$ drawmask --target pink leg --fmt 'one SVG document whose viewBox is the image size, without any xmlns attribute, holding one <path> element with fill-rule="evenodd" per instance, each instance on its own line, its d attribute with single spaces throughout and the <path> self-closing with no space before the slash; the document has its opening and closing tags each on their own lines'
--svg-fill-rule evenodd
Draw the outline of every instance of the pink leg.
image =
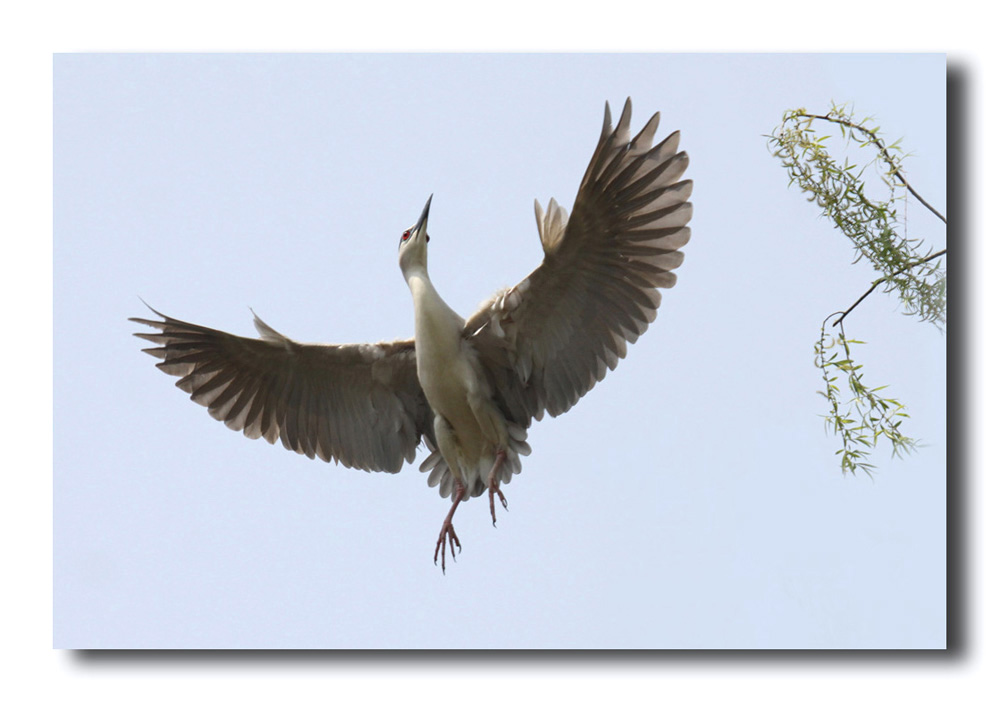
<svg viewBox="0 0 1000 702">
<path fill-rule="evenodd" d="M 454 561 L 455 559 L 455 545 L 461 552 L 461 545 L 453 526 L 452 521 L 453 516 L 466 491 L 465 487 L 461 482 L 457 482 L 457 487 L 453 503 L 444 521 L 436 546 L 434 556 L 434 563 L 437 563 L 438 552 L 440 551 L 442 560 L 442 572 L 445 573 L 446 555 L 447 546 L 450 548 Z"/>
<path fill-rule="evenodd" d="M 506 459 L 507 455 L 506 451 L 502 448 L 497 450 L 496 460 L 488 476 L 488 482 L 490 509 L 494 527 L 496 522 L 494 499 L 494 494 L 498 495 L 502 505 L 506 511 L 507 507 L 507 502 L 502 492 L 499 488 L 499 484 L 496 475 L 498 470 Z"/>
</svg>

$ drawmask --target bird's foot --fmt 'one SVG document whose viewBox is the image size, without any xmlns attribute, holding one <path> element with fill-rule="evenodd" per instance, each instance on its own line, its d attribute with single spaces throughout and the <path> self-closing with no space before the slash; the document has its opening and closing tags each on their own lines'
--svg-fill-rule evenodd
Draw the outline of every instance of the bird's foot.
<svg viewBox="0 0 1000 702">
<path fill-rule="evenodd" d="M 446 557 L 446 551 L 450 548 L 453 560 L 456 560 L 455 546 L 461 553 L 461 545 L 452 523 L 452 519 L 466 492 L 466 488 L 460 481 L 456 481 L 456 488 L 452 504 L 443 523 L 436 546 L 434 556 L 434 563 L 437 564 L 437 555 L 440 551 L 442 572 L 445 573 Z"/>
<path fill-rule="evenodd" d="M 456 554 L 455 547 L 458 546 L 458 551 L 461 552 L 461 545 L 454 528 L 449 517 L 445 522 L 442 527 L 436 546 L 434 556 L 434 563 L 437 564 L 438 553 L 440 552 L 442 572 L 445 573 L 446 557 L 446 552 L 449 546 L 454 560 L 456 560 Z"/>
<path fill-rule="evenodd" d="M 506 511 L 507 507 L 507 502 L 502 492 L 497 484 L 496 480 L 491 480 L 489 488 L 489 495 L 490 509 L 493 525 L 496 526 L 496 519 L 494 499 L 494 495 L 498 496 L 501 504 Z"/>
<path fill-rule="evenodd" d="M 496 524 L 496 517 L 495 510 L 494 495 L 499 496 L 501 504 L 506 511 L 507 507 L 507 502 L 505 497 L 499 487 L 499 483 L 496 475 L 499 468 L 506 459 L 507 455 L 505 449 L 499 449 L 496 456 L 496 460 L 488 476 L 488 490 L 491 515 L 494 527 Z"/>
</svg>

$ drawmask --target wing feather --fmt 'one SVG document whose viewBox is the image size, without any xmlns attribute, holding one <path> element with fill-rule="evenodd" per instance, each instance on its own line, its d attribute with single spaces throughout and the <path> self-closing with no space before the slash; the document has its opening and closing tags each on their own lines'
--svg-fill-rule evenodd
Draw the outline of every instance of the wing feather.
<svg viewBox="0 0 1000 702">
<path fill-rule="evenodd" d="M 262 438 L 310 457 L 368 471 L 398 472 L 404 461 L 413 462 L 416 447 L 423 437 L 433 444 L 432 414 L 416 376 L 414 340 L 375 344 L 334 345 L 300 344 L 275 331 L 254 314 L 259 339 L 245 338 L 171 318 L 154 311 L 163 320 L 131 319 L 159 331 L 135 335 L 158 346 L 143 350 L 161 361 L 156 365 L 165 373 L 179 377 L 176 385 L 205 407 L 211 416 L 251 438 Z"/>
<path fill-rule="evenodd" d="M 526 279 L 486 301 L 467 321 L 465 332 L 477 351 L 498 402 L 512 420 L 524 427 L 547 412 L 554 417 L 570 408 L 626 356 L 628 344 L 634 343 L 655 319 L 661 298 L 658 288 L 672 288 L 684 256 L 680 250 L 690 239 L 692 181 L 680 179 L 690 162 L 686 153 L 678 151 L 681 136 L 675 131 L 656 145 L 652 144 L 660 116 L 657 112 L 633 139 L 629 137 L 632 102 L 627 100 L 617 125 L 612 130 L 610 106 L 606 104 L 601 136 L 586 170 L 570 216 L 552 199 L 545 212 L 536 200 L 535 213 L 544 253 L 543 262 Z"/>
</svg>

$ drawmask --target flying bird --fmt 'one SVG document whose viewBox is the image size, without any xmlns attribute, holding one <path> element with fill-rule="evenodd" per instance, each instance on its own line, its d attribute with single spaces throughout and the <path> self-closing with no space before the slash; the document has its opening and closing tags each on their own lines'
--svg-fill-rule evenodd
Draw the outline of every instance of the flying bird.
<svg viewBox="0 0 1000 702">
<path fill-rule="evenodd" d="M 451 503 L 435 544 L 434 563 L 462 548 L 452 521 L 459 503 L 487 492 L 492 520 L 496 524 L 495 500 L 507 506 L 501 486 L 521 471 L 521 457 L 530 453 L 526 432 L 532 421 L 564 413 L 611 371 L 657 315 L 661 288 L 673 287 L 690 231 L 692 181 L 680 179 L 690 162 L 675 132 L 653 146 L 658 112 L 633 139 L 630 135 L 631 102 L 628 98 L 615 128 L 606 102 L 602 131 L 570 214 L 551 199 L 545 209 L 535 200 L 535 215 L 544 256 L 541 264 L 524 280 L 488 299 L 467 319 L 454 312 L 435 289 L 428 272 L 428 200 L 416 224 L 402 233 L 398 247 L 399 264 L 412 296 L 415 316 L 415 338 L 368 344 L 306 344 L 289 339 L 253 315 L 259 338 L 247 338 L 178 320 L 149 309 L 162 320 L 130 319 L 159 331 L 135 335 L 158 345 L 144 350 L 160 360 L 156 367 L 181 379 L 175 384 L 230 428 L 308 456 L 362 470 L 396 473 L 414 460 L 421 440 L 430 452 L 419 468 Z"/>
</svg>

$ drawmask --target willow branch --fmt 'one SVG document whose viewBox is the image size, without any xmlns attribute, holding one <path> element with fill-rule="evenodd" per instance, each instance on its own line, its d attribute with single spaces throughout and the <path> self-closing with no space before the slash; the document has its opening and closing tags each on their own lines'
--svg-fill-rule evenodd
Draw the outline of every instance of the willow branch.
<svg viewBox="0 0 1000 702">
<path fill-rule="evenodd" d="M 845 311 L 841 313 L 839 318 L 833 324 L 833 326 L 842 325 L 843 320 L 865 299 L 881 284 L 902 273 L 916 266 L 926 263 L 947 253 L 947 249 L 943 249 L 935 253 L 917 261 L 911 263 L 890 274 L 876 280 L 866 292 L 859 298 Z M 834 313 L 829 316 L 833 316 L 839 313 Z"/>
<path fill-rule="evenodd" d="M 892 173 L 907 190 L 923 205 L 947 225 L 947 219 L 915 191 L 902 174 L 889 153 L 882 140 L 872 131 L 862 126 L 846 120 L 833 117 L 827 115 L 823 116 L 809 113 L 802 113 L 804 117 L 823 120 L 849 127 L 860 131 L 867 135 L 877 147 L 882 155 L 883 159 L 893 165 Z"/>
</svg>

